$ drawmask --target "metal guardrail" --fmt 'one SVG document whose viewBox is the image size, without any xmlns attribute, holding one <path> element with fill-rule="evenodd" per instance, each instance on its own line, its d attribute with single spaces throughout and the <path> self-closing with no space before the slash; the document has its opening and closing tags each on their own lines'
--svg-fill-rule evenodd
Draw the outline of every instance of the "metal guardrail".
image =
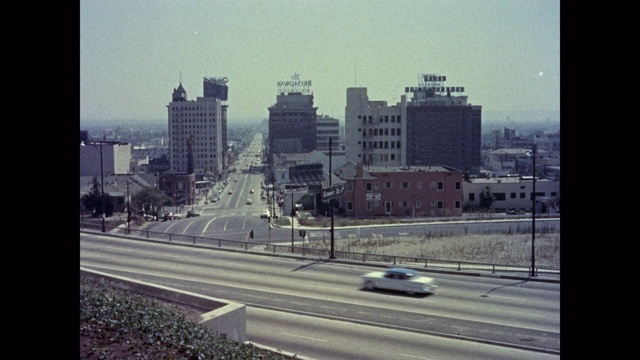
<svg viewBox="0 0 640 360">
<path fill-rule="evenodd" d="M 105 228 L 107 233 L 167 242 L 188 244 L 211 247 L 219 247 L 233 249 L 251 250 L 256 253 L 294 254 L 300 256 L 312 256 L 324 258 L 330 258 L 330 250 L 288 245 L 268 244 L 243 240 L 234 240 L 188 235 L 174 234 L 141 229 L 130 229 L 120 226 L 112 226 L 106 225 Z M 437 259 L 352 252 L 335 250 L 334 254 L 336 259 L 353 261 L 383 263 L 394 265 L 426 268 L 439 270 L 458 271 L 481 271 L 493 274 L 531 274 L 531 266 L 523 266 Z M 560 269 L 540 267 L 536 267 L 536 275 L 560 279 Z M 80 222 L 80 229 L 101 232 L 102 224 Z"/>
</svg>

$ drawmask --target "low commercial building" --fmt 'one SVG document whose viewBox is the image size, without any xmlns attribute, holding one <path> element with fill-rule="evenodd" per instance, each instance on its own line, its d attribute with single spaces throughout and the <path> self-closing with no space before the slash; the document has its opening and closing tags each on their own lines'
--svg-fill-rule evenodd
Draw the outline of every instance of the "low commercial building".
<svg viewBox="0 0 640 360">
<path fill-rule="evenodd" d="M 344 181 L 344 188 L 343 195 L 339 200 L 345 216 L 356 217 L 398 216 L 404 217 L 411 216 L 428 216 L 432 217 L 453 216 L 461 216 L 463 195 L 462 187 L 463 173 L 456 169 L 444 166 L 396 167 L 364 167 L 362 163 L 349 162 L 339 168 L 334 174 Z"/>
<path fill-rule="evenodd" d="M 465 209 L 471 209 L 479 207 L 482 194 L 490 194 L 493 199 L 490 209 L 494 211 L 505 211 L 511 209 L 515 209 L 525 211 L 532 211 L 533 207 L 533 176 L 517 176 L 515 177 L 505 177 L 477 178 L 468 180 L 463 183 L 464 204 L 463 205 Z M 560 211 L 560 181 L 537 178 L 535 182 L 535 190 L 537 207 L 536 210 L 539 213 L 551 213 Z"/>
</svg>

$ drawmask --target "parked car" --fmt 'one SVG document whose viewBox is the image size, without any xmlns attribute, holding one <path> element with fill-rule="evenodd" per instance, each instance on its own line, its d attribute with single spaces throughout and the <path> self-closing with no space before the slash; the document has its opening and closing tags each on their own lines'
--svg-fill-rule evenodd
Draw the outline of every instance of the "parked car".
<svg viewBox="0 0 640 360">
<path fill-rule="evenodd" d="M 251 199 L 247 199 L 246 205 L 247 204 L 248 205 L 252 205 L 252 200 Z"/>
<path fill-rule="evenodd" d="M 254 189 L 250 189 L 250 193 L 253 194 L 254 193 Z"/>
<path fill-rule="evenodd" d="M 268 210 L 263 210 L 261 213 L 260 218 L 270 218 L 270 211 Z"/>
<path fill-rule="evenodd" d="M 163 221 L 173 220 L 174 218 L 174 216 L 172 212 L 165 212 L 163 215 Z"/>
<path fill-rule="evenodd" d="M 193 210 L 189 210 L 188 212 L 187 210 L 186 216 L 187 218 L 192 217 L 196 217 L 200 216 L 200 214 Z"/>
<path fill-rule="evenodd" d="M 228 194 L 233 194 L 233 192 L 234 191 L 230 190 L 229 189 Z"/>
<path fill-rule="evenodd" d="M 397 268 L 390 268 L 385 271 L 370 272 L 362 276 L 362 286 L 368 290 L 381 289 L 405 292 L 409 294 L 435 294 L 437 286 L 434 279 L 429 277 L 423 276 L 419 274 L 413 269 Z"/>
</svg>

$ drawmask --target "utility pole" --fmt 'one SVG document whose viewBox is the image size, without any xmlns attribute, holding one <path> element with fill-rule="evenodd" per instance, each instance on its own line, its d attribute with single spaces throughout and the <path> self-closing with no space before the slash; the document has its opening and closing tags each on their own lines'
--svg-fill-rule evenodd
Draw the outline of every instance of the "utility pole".
<svg viewBox="0 0 640 360">
<path fill-rule="evenodd" d="M 292 200 L 291 209 L 291 246 L 292 244 L 291 251 L 293 254 L 294 250 L 294 200 L 293 187 L 291 190 L 291 202 Z"/>
<path fill-rule="evenodd" d="M 335 259 L 335 254 L 334 231 L 334 199 L 329 200 L 330 208 L 331 219 L 330 240 L 330 259 Z M 328 173 L 329 179 L 329 187 L 331 187 L 332 183 L 331 179 L 332 177 L 332 136 L 329 139 L 329 175 Z"/>
<path fill-rule="evenodd" d="M 129 183 L 129 179 L 127 179 L 127 229 L 127 233 L 130 234 L 130 229 L 131 215 L 130 202 Z"/>
<path fill-rule="evenodd" d="M 532 199 L 533 203 L 532 218 L 532 254 L 531 258 L 532 262 L 531 269 L 531 276 L 533 277 L 537 276 L 535 265 L 535 229 L 536 207 L 537 203 L 536 202 L 536 168 L 535 168 L 537 149 L 537 145 L 533 143 L 532 150 L 532 160 L 533 180 L 532 178 L 533 184 L 533 190 Z"/>
<path fill-rule="evenodd" d="M 101 142 L 100 145 L 100 157 L 101 179 L 101 192 L 102 214 L 102 233 L 106 232 L 105 219 L 106 215 L 105 210 L 105 206 L 104 185 L 104 180 L 103 159 L 103 142 Z"/>
</svg>

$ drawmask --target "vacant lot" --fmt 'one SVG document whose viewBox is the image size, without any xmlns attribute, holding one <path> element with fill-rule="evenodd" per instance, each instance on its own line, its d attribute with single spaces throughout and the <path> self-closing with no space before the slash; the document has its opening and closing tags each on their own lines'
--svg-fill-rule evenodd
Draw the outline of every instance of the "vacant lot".
<svg viewBox="0 0 640 360">
<path fill-rule="evenodd" d="M 531 248 L 532 238 L 531 234 L 491 234 L 489 235 L 474 235 L 431 237 L 412 237 L 366 238 L 342 240 L 335 240 L 335 250 L 340 251 L 346 251 L 437 259 L 479 262 L 526 266 L 531 264 Z M 560 233 L 546 233 L 544 234 L 536 234 L 535 242 L 536 250 L 536 265 L 542 267 L 560 268 Z M 330 239 L 325 240 L 315 240 L 304 245 L 315 248 L 330 249 Z"/>
</svg>

